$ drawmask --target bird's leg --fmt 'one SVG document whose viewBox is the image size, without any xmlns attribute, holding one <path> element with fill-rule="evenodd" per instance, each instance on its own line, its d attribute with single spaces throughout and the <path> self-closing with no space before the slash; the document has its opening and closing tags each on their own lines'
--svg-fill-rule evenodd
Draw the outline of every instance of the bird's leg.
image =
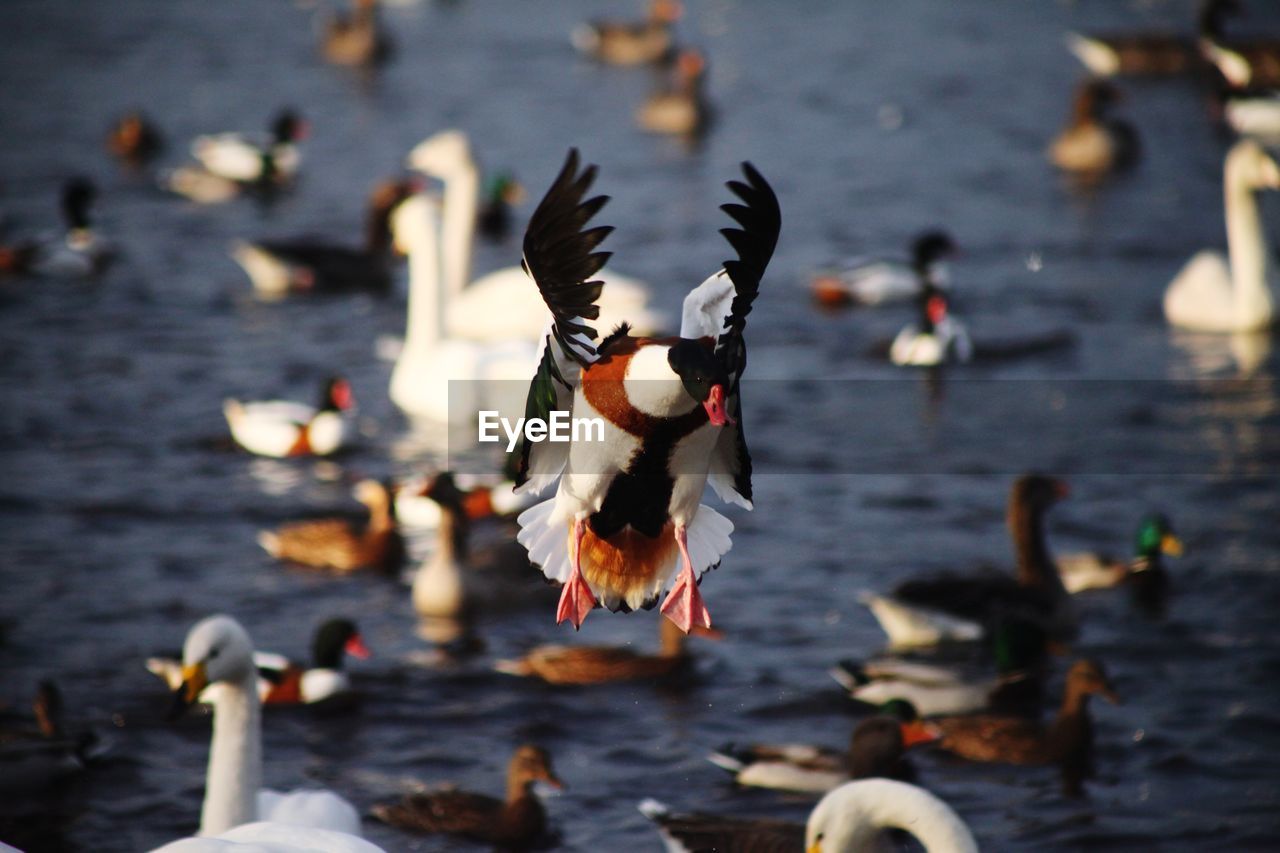
<svg viewBox="0 0 1280 853">
<path fill-rule="evenodd" d="M 597 602 L 581 573 L 581 545 L 586 532 L 586 520 L 579 518 L 575 518 L 572 525 L 571 574 L 563 587 L 557 610 L 556 620 L 558 625 L 567 619 L 573 623 L 575 630 L 579 629 L 590 610 L 596 606 Z"/>
<path fill-rule="evenodd" d="M 709 613 L 699 592 L 687 543 L 687 528 L 678 524 L 675 528 L 675 535 L 682 559 L 682 567 L 676 582 L 661 607 L 661 612 L 674 622 L 686 634 L 695 626 L 710 628 L 711 624 Z"/>
</svg>

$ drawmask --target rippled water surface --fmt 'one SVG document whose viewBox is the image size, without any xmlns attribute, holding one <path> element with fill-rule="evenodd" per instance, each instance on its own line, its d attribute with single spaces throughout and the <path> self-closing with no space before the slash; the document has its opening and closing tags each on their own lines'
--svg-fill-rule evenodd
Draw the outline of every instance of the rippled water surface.
<svg viewBox="0 0 1280 853">
<path fill-rule="evenodd" d="M 12 0 L 0 6 L 0 212 L 15 233 L 55 226 L 55 186 L 71 172 L 96 178 L 103 227 L 120 245 L 122 260 L 95 283 L 12 280 L 0 283 L 0 556 L 3 570 L 0 700 L 21 707 L 41 676 L 59 680 L 74 717 L 92 723 L 111 743 L 107 759 L 57 795 L 0 804 L 0 837 L 39 850 L 139 851 L 196 829 L 208 746 L 206 719 L 164 723 L 165 692 L 141 665 L 146 654 L 178 647 L 191 623 L 215 610 L 237 614 L 261 646 L 302 655 L 312 626 L 331 613 L 355 617 L 377 657 L 352 667 L 365 701 L 349 715 L 266 714 L 267 784 L 325 783 L 366 809 L 420 781 L 450 780 L 496 793 L 512 746 L 527 739 L 546 744 L 570 790 L 547 805 L 564 850 L 658 849 L 657 837 L 634 804 L 649 795 L 683 808 L 803 818 L 808 800 L 736 789 L 702 756 L 726 740 L 814 740 L 842 746 L 858 716 L 824 672 L 836 659 L 876 652 L 883 638 L 856 596 L 920 571 L 1012 561 L 1001 516 L 1011 478 L 1032 465 L 1066 476 L 1074 492 L 1050 517 L 1054 547 L 1124 549 L 1137 516 L 1151 507 L 1170 513 L 1187 543 L 1164 618 L 1140 615 L 1122 594 L 1081 597 L 1084 628 L 1075 651 L 1105 661 L 1125 702 L 1095 707 L 1099 774 L 1084 799 L 1063 799 L 1053 770 L 972 766 L 923 752 L 921 779 L 960 812 L 989 850 L 1272 850 L 1277 838 L 1280 645 L 1273 630 L 1280 600 L 1280 419 L 1271 342 L 1171 334 L 1159 313 L 1161 290 L 1194 249 L 1223 245 L 1219 168 L 1227 140 L 1206 122 L 1204 92 L 1188 81 L 1126 83 L 1123 109 L 1143 134 L 1147 158 L 1135 172 L 1087 197 L 1070 194 L 1042 160 L 1080 70 L 1060 45 L 1064 29 L 1174 25 L 1191 17 L 1191 2 L 805 2 L 690 0 L 684 33 L 709 51 L 717 125 L 699 149 L 639 134 L 630 114 L 653 82 L 646 71 L 600 68 L 573 56 L 566 35 L 576 20 L 635 3 L 445 1 L 388 7 L 396 60 L 372 82 L 324 65 L 314 50 L 313 11 L 282 0 L 195 2 Z M 555 627 L 546 597 L 480 618 L 481 653 L 433 664 L 415 630 L 406 588 L 380 577 L 329 578 L 272 564 L 253 541 L 257 528 L 328 510 L 354 511 L 348 484 L 358 475 L 404 475 L 431 463 L 385 396 L 391 366 L 375 357 L 374 340 L 403 328 L 403 295 L 259 304 L 225 250 L 236 236 L 317 232 L 356 238 L 362 200 L 374 178 L 397 171 L 412 144 L 449 125 L 467 129 L 484 165 L 513 167 L 536 197 L 573 144 L 600 167 L 617 269 L 648 280 L 668 310 L 723 259 L 723 183 L 749 158 L 773 181 L 784 210 L 784 235 L 747 331 L 752 352 L 746 416 L 757 468 L 755 513 L 734 512 L 734 550 L 701 587 L 726 639 L 697 644 L 697 678 L 683 687 L 544 688 L 491 673 L 490 662 L 550 639 L 653 647 L 656 614 L 591 615 L 579 636 Z M 977 338 L 1073 330 L 1076 346 L 1044 357 L 953 370 L 932 385 L 888 367 L 870 353 L 907 318 L 906 310 L 819 315 L 801 286 L 810 270 L 836 257 L 896 247 L 925 224 L 945 224 L 965 249 L 953 267 L 961 308 Z M 146 177 L 117 170 L 99 146 L 108 120 L 135 104 L 147 108 L 169 137 L 168 166 L 197 132 L 257 128 L 282 103 L 298 105 L 313 123 L 300 185 L 276 204 L 199 208 L 158 193 Z M 228 395 L 310 397 L 318 377 L 338 370 L 352 377 L 367 437 L 332 467 L 256 461 L 221 447 L 220 401 Z M 409 838 L 371 821 L 366 834 L 390 850 L 465 850 L 466 842 Z M 516 240 L 480 249 L 477 271 L 516 262 Z M 1280 31 L 1277 13 L 1258 1 L 1254 20 Z"/>
</svg>

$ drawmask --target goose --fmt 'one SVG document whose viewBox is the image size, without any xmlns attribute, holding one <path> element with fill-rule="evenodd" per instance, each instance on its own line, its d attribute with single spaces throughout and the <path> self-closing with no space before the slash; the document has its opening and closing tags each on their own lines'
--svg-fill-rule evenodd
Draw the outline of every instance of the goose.
<svg viewBox="0 0 1280 853">
<path fill-rule="evenodd" d="M 97 188 L 93 182 L 83 177 L 73 177 L 62 184 L 59 197 L 59 207 L 66 230 L 61 234 L 17 242 L 6 250 L 6 263 L 12 272 L 27 272 L 46 277 L 72 279 L 96 276 L 104 270 L 114 258 L 114 248 L 94 228 L 91 211 L 98 194 Z"/>
<path fill-rule="evenodd" d="M 598 601 L 613 610 L 652 607 L 673 576 L 675 581 L 660 609 L 687 633 L 694 625 L 711 628 L 710 616 L 698 590 L 698 577 L 718 564 L 731 545 L 732 522 L 699 502 L 708 482 L 724 501 L 751 509 L 750 460 L 743 433 L 738 382 L 746 362 L 743 328 L 781 230 L 781 214 L 773 190 L 749 162 L 742 165 L 746 182 L 730 181 L 728 187 L 742 202 L 722 206 L 740 227 L 721 231 L 738 254 L 686 296 L 680 338 L 634 338 L 625 323 L 596 345 L 596 332 L 585 323 L 598 315 L 595 301 L 602 284 L 589 278 L 606 262 L 607 253 L 593 251 L 612 229 L 585 226 L 607 200 L 606 196 L 582 201 L 596 174 L 594 165 L 578 173 L 578 152 L 571 149 L 564 167 L 531 218 L 524 240 L 524 263 L 555 319 L 529 393 L 526 413 L 547 422 L 555 409 L 602 424 L 594 441 L 589 430 L 571 442 L 523 442 L 520 451 L 516 490 L 541 493 L 563 472 L 555 496 L 520 514 L 518 540 L 547 577 L 564 585 L 555 620 L 572 622 L 576 630 Z"/>
<path fill-rule="evenodd" d="M 235 850 L 234 846 L 211 844 L 209 836 L 245 844 L 260 843 L 251 849 L 333 851 L 348 853 L 373 853 L 380 848 L 361 840 L 360 816 L 353 806 L 335 793 L 325 790 L 300 790 L 283 793 L 261 787 L 263 774 L 261 708 L 256 687 L 257 671 L 253 662 L 253 645 L 245 629 L 232 617 L 220 614 L 207 617 L 190 628 L 183 649 L 183 682 L 174 695 L 176 713 L 195 702 L 207 685 L 218 684 L 213 703 L 213 727 L 205 793 L 199 829 L 200 840 L 174 842 L 158 849 L 170 853 L 201 853 L 214 850 Z"/>
<path fill-rule="evenodd" d="M 648 96 L 636 112 L 636 122 L 644 131 L 694 138 L 704 132 L 710 120 L 711 110 L 704 92 L 706 62 L 702 52 L 692 49 L 683 49 L 678 55 L 669 79 Z"/>
<path fill-rule="evenodd" d="M 397 570 L 404 560 L 404 544 L 396 525 L 390 493 L 386 486 L 375 480 L 363 480 L 354 487 L 354 497 L 369 509 L 369 519 L 362 529 L 358 529 L 345 519 L 335 518 L 296 522 L 282 527 L 275 531 L 260 531 L 257 542 L 273 558 L 303 566 L 332 569 L 341 572 L 348 572 L 363 568 L 370 568 L 386 573 Z"/>
<path fill-rule="evenodd" d="M 553 772 L 549 754 L 542 748 L 528 744 L 518 747 L 508 766 L 506 797 L 502 800 L 483 794 L 447 789 L 410 794 L 397 803 L 374 805 L 373 816 L 386 823 L 413 833 L 459 835 L 504 848 L 524 847 L 544 835 L 546 828 L 545 812 L 534 790 L 536 785 L 543 784 L 559 789 L 564 785 Z"/>
<path fill-rule="evenodd" d="M 106 147 L 111 154 L 127 165 L 138 166 L 152 159 L 162 151 L 164 146 L 162 135 L 144 113 L 135 109 L 121 116 L 110 128 L 106 140 Z"/>
<path fill-rule="evenodd" d="M 1183 552 L 1183 544 L 1174 531 L 1168 517 L 1161 513 L 1151 513 L 1142 518 L 1136 532 L 1134 557 L 1126 561 L 1100 554 L 1087 552 L 1058 555 L 1056 564 L 1066 592 L 1075 593 L 1093 589 L 1116 587 L 1128 579 L 1147 574 L 1163 575 L 1162 556 L 1180 557 Z"/>
<path fill-rule="evenodd" d="M 441 237 L 443 252 L 441 263 L 446 291 L 445 328 L 451 338 L 486 341 L 541 340 L 548 319 L 546 310 L 523 269 L 516 265 L 490 272 L 473 281 L 470 277 L 477 218 L 479 174 L 468 137 L 461 131 L 452 129 L 438 132 L 417 145 L 408 156 L 408 167 L 443 181 L 445 186 Z M 653 331 L 662 327 L 665 318 L 648 311 L 649 287 L 641 281 L 611 272 L 600 275 L 606 285 L 599 303 L 605 322 L 627 319 L 643 331 Z"/>
<path fill-rule="evenodd" d="M 249 402 L 228 399 L 224 401 L 223 412 L 233 438 L 238 445 L 254 454 L 277 458 L 332 455 L 350 444 L 356 432 L 350 414 L 354 409 L 354 400 L 349 383 L 344 378 L 335 376 L 324 380 L 318 405 L 313 407 L 302 403 L 280 400 Z"/>
<path fill-rule="evenodd" d="M 1045 631 L 1034 623 L 1013 619 L 999 621 L 991 633 L 997 673 L 994 677 L 978 677 L 951 667 L 886 656 L 865 662 L 843 661 L 828 672 L 856 701 L 882 707 L 887 703 L 906 701 L 924 717 L 959 714 L 987 710 L 1030 716 L 1038 714 L 1042 692 L 1042 668 L 1048 645 Z"/>
<path fill-rule="evenodd" d="M 580 24 L 571 31 L 571 42 L 579 52 L 605 63 L 626 66 L 665 62 L 675 49 L 674 26 L 684 12 L 680 0 L 650 0 L 648 18 L 642 21 L 591 20 Z"/>
<path fill-rule="evenodd" d="M 888 841 L 884 833 L 895 828 L 911 834 L 928 853 L 977 853 L 978 846 L 969 829 L 948 805 L 926 790 L 899 780 L 877 778 L 848 781 L 827 793 L 812 810 L 805 827 L 775 820 L 756 818 L 732 818 L 706 814 L 674 814 L 663 804 L 650 798 L 641 802 L 638 809 L 656 824 L 670 853 L 713 850 L 723 853 L 789 853 L 798 849 L 815 853 L 848 853 L 878 849 Z"/>
<path fill-rule="evenodd" d="M 449 472 L 457 486 L 462 489 L 461 508 L 467 520 L 472 521 L 493 517 L 503 518 L 512 516 L 532 505 L 535 500 L 526 494 L 515 495 L 513 481 L 507 480 L 495 484 L 491 478 Z M 395 494 L 395 514 L 402 527 L 419 531 L 435 530 L 440 526 L 443 512 L 439 503 L 429 495 L 435 483 L 435 477 L 415 477 L 399 485 Z"/>
<path fill-rule="evenodd" d="M 731 744 L 707 756 L 710 762 L 733 774 L 738 785 L 804 793 L 824 793 L 852 779 L 878 777 L 915 781 L 915 772 L 904 753 L 912 746 L 936 740 L 939 735 L 931 726 L 922 722 L 910 702 L 896 702 L 885 707 L 881 713 L 860 721 L 854 729 L 848 749 L 842 752 L 825 747 L 799 744 L 735 746 Z"/>
<path fill-rule="evenodd" d="M 1102 77 L 1121 75 L 1166 76 L 1188 73 L 1204 63 L 1196 38 L 1170 33 L 1126 33 L 1088 34 L 1069 32 L 1065 40 L 1068 48 L 1093 76 Z M 1223 0 L 1203 0 L 1198 18 L 1200 36 L 1221 31 L 1223 21 L 1232 4 Z"/>
<path fill-rule="evenodd" d="M 326 60 L 336 65 L 353 66 L 369 66 L 382 62 L 389 56 L 391 47 L 390 39 L 381 27 L 378 18 L 378 0 L 353 0 L 351 13 L 335 15 L 326 22 L 321 43 L 321 52 Z"/>
<path fill-rule="evenodd" d="M 527 378 L 530 365 L 536 364 L 537 350 L 531 338 L 479 341 L 453 337 L 446 332 L 449 298 L 440 281 L 439 220 L 431 200 L 420 193 L 401 203 L 392 213 L 390 221 L 394 245 L 409 257 L 409 292 L 406 334 L 391 375 L 389 397 L 410 419 L 440 423 L 465 423 L 483 409 L 513 412 L 519 402 L 505 399 L 503 393 L 515 387 L 513 381 Z"/>
<path fill-rule="evenodd" d="M 686 635 L 669 619 L 659 619 L 660 649 L 657 654 L 646 654 L 622 647 L 604 646 L 575 646 L 555 644 L 537 646 L 518 659 L 497 660 L 493 665 L 496 671 L 515 676 L 535 678 L 550 684 L 561 685 L 583 685 L 669 678 L 686 671 L 692 659 L 685 645 Z M 718 631 L 695 627 L 693 634 L 718 640 L 721 635 Z"/>
<path fill-rule="evenodd" d="M 995 573 L 971 575 L 946 574 L 907 581 L 896 588 L 892 596 L 876 596 L 872 610 L 895 648 L 926 644 L 932 627 L 934 638 L 974 640 L 1001 619 L 1017 618 L 1042 626 L 1052 639 L 1070 638 L 1076 630 L 1076 616 L 1053 563 L 1044 535 L 1044 517 L 1052 506 L 1070 492 L 1066 483 L 1034 472 L 1017 479 L 1010 491 L 1007 520 L 1017 559 L 1016 577 Z"/>
<path fill-rule="evenodd" d="M 942 732 L 939 748 L 972 761 L 1017 764 L 1058 764 L 1062 770 L 1065 792 L 1069 795 L 1079 794 L 1083 780 L 1092 774 L 1093 729 L 1088 712 L 1088 698 L 1097 694 L 1113 705 L 1117 703 L 1117 696 L 1101 664 L 1088 658 L 1074 662 L 1068 673 L 1059 711 L 1049 727 L 1025 718 L 983 714 L 939 718 L 933 721 Z"/>
<path fill-rule="evenodd" d="M 364 246 L 352 247 L 321 239 L 303 237 L 279 240 L 238 241 L 232 248 L 232 257 L 246 272 L 258 296 L 268 299 L 279 299 L 290 293 L 320 293 L 366 290 L 385 293 L 391 288 L 392 258 L 389 219 L 391 211 L 420 189 L 413 181 L 384 181 L 375 186 L 368 200 Z"/>
<path fill-rule="evenodd" d="M 351 684 L 343 666 L 346 653 L 365 660 L 371 654 L 354 622 L 344 618 L 335 618 L 323 622 L 314 633 L 312 644 L 312 667 L 306 668 L 277 653 L 253 651 L 253 662 L 259 674 L 257 689 L 260 701 L 268 705 L 314 704 L 348 693 Z M 182 661 L 176 658 L 152 657 L 146 660 L 146 668 L 166 682 L 170 689 L 175 690 L 183 683 Z M 199 697 L 201 702 L 212 704 L 216 689 L 206 688 Z"/>
<path fill-rule="evenodd" d="M 950 284 L 945 260 L 959 251 L 948 232 L 932 229 L 920 233 L 912 241 L 909 261 L 877 258 L 854 258 L 839 269 L 819 272 L 812 279 L 810 285 L 815 301 L 826 307 L 838 307 L 846 305 L 877 305 L 917 298 L 927 285 L 943 291 Z"/>
<path fill-rule="evenodd" d="M 1216 251 L 1204 250 L 1194 255 L 1165 290 L 1163 305 L 1166 318 L 1171 325 L 1201 332 L 1228 333 L 1268 329 L 1275 322 L 1275 302 L 1271 250 L 1261 221 L 1255 192 L 1264 189 L 1280 189 L 1280 165 L 1255 142 L 1247 139 L 1236 143 L 1226 155 L 1224 169 L 1224 194 L 1229 259 Z"/>
<path fill-rule="evenodd" d="M 1087 80 L 1078 86 L 1073 100 L 1071 117 L 1067 125 L 1053 141 L 1048 151 L 1049 160 L 1059 169 L 1084 181 L 1097 181 L 1108 173 L 1130 167 L 1136 162 L 1139 155 L 1138 137 L 1132 125 L 1111 115 L 1113 106 L 1122 96 L 1109 81 Z"/>
<path fill-rule="evenodd" d="M 191 153 L 205 171 L 217 177 L 243 184 L 266 183 L 284 183 L 294 177 L 302 159 L 297 143 L 307 136 L 308 124 L 292 109 L 283 109 L 275 116 L 270 126 L 270 139 L 261 140 L 237 133 L 227 133 L 199 136 L 192 142 Z"/>
<path fill-rule="evenodd" d="M 525 196 L 525 189 L 509 172 L 502 171 L 487 179 L 483 192 L 483 202 L 477 217 L 477 229 L 481 236 L 493 242 L 504 242 L 510 234 L 512 222 L 511 208 L 522 203 Z"/>
<path fill-rule="evenodd" d="M 890 344 L 889 357 L 892 363 L 899 366 L 916 366 L 933 367 L 948 362 L 968 362 L 973 356 L 973 346 L 965 325 L 951 314 L 947 294 L 927 283 L 920 297 L 920 319 L 903 327 Z"/>
</svg>

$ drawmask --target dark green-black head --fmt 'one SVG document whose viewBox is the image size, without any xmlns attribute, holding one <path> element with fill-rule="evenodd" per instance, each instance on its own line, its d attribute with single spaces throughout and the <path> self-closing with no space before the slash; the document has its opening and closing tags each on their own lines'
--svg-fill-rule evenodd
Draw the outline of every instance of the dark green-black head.
<svg viewBox="0 0 1280 853">
<path fill-rule="evenodd" d="M 912 242 L 912 259 L 915 269 L 922 272 L 936 262 L 952 255 L 958 251 L 958 247 L 950 235 L 946 232 L 939 229 L 933 229 L 920 233 Z"/>
<path fill-rule="evenodd" d="M 368 658 L 371 653 L 364 643 L 355 623 L 345 618 L 334 618 L 325 622 L 317 629 L 312 646 L 312 659 L 315 666 L 320 668 L 337 669 L 341 668 L 344 655 L 349 654 L 362 659 Z"/>
<path fill-rule="evenodd" d="M 300 141 L 307 135 L 308 125 L 294 109 L 286 108 L 277 113 L 271 124 L 271 133 L 276 144 Z"/>
<path fill-rule="evenodd" d="M 90 227 L 89 209 L 97 195 L 96 186 L 87 178 L 78 176 L 67 180 L 62 187 L 61 198 L 61 211 L 67 227 L 72 230 L 84 229 Z"/>
<path fill-rule="evenodd" d="M 669 367 L 679 376 L 686 391 L 692 398 L 703 405 L 712 424 L 718 427 L 733 422 L 725 407 L 729 379 L 725 367 L 715 356 L 711 348 L 699 341 L 682 338 L 670 347 L 668 354 Z"/>
</svg>

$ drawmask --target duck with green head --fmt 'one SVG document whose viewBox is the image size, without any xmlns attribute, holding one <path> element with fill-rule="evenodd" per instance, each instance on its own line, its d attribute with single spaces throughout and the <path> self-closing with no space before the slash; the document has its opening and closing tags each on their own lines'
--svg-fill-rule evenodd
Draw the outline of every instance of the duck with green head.
<svg viewBox="0 0 1280 853">
<path fill-rule="evenodd" d="M 1149 513 L 1141 519 L 1135 537 L 1134 556 L 1129 560 L 1122 560 L 1104 554 L 1089 552 L 1060 555 L 1057 560 L 1059 574 L 1067 591 L 1073 593 L 1091 589 L 1116 587 L 1130 578 L 1142 583 L 1164 579 L 1163 556 L 1178 557 L 1183 554 L 1183 544 L 1175 533 L 1167 516 L 1162 513 Z"/>
</svg>

